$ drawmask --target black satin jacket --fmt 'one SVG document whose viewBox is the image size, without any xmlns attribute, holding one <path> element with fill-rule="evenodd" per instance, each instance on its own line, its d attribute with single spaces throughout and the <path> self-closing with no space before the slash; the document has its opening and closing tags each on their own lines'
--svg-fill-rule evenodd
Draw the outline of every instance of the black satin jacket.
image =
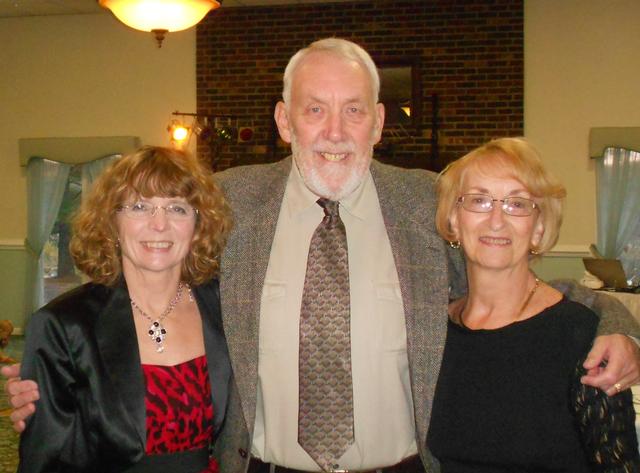
<svg viewBox="0 0 640 473">
<path fill-rule="evenodd" d="M 19 472 L 118 472 L 127 470 L 144 457 L 146 438 L 145 387 L 131 305 L 126 285 L 123 281 L 112 287 L 90 283 L 79 287 L 54 300 L 33 315 L 27 330 L 21 377 L 38 381 L 40 397 L 35 414 L 28 420 L 26 431 L 21 435 Z M 231 371 L 220 311 L 218 281 L 213 281 L 192 289 L 201 314 L 214 411 L 214 432 L 218 433 L 223 423 L 231 380 Z"/>
</svg>

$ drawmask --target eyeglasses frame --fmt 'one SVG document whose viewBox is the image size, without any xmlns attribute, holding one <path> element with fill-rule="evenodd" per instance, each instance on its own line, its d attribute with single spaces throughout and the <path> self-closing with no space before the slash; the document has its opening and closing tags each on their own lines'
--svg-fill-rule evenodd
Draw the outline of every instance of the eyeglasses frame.
<svg viewBox="0 0 640 473">
<path fill-rule="evenodd" d="M 176 219 L 168 216 L 167 209 L 172 206 L 177 205 L 172 203 L 165 206 L 161 205 L 156 205 L 148 204 L 153 207 L 150 215 L 148 216 L 145 215 L 136 217 L 128 213 L 123 214 L 130 218 L 141 220 L 146 218 L 149 219 L 155 217 L 159 208 L 160 209 L 164 210 L 165 214 L 169 220 L 187 220 L 187 218 L 181 219 L 180 218 Z M 135 202 L 134 204 L 128 205 L 119 205 L 116 210 L 118 212 L 131 209 L 135 205 L 140 202 Z M 191 207 L 194 212 L 194 216 L 197 218 L 199 214 L 198 209 L 187 203 L 188 206 Z"/>
<path fill-rule="evenodd" d="M 495 199 L 491 195 L 480 193 L 466 193 L 458 197 L 456 204 L 461 206 L 464 210 L 475 213 L 489 213 L 493 211 L 494 207 L 494 202 L 502 202 L 501 210 L 505 215 L 517 217 L 527 217 L 532 215 L 534 210 L 539 210 L 539 206 L 533 199 L 517 196 L 509 197 L 505 197 L 502 199 Z M 485 211 L 470 210 L 464 206 L 464 198 L 467 196 L 483 196 L 491 199 L 491 206 Z M 515 198 L 531 202 L 532 205 L 531 212 L 525 215 L 518 215 L 507 212 L 506 208 L 508 207 L 508 201 Z"/>
</svg>

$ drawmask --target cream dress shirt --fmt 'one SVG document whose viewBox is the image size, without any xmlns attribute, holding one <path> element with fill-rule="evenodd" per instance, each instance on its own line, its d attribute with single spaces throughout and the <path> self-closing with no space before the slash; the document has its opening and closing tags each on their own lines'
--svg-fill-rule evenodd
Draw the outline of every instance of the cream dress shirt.
<svg viewBox="0 0 640 473">
<path fill-rule="evenodd" d="M 369 173 L 358 189 L 340 203 L 340 214 L 346 228 L 348 246 L 351 308 L 351 335 L 355 442 L 341 458 L 338 468 L 360 470 L 392 465 L 417 452 L 409 374 L 405 321 L 398 277 L 375 186 Z M 272 246 L 261 301 L 259 337 L 258 391 L 256 419 L 251 453 L 266 462 L 307 471 L 319 471 L 319 467 L 297 443 L 299 318 L 309 245 L 313 233 L 323 217 L 323 210 L 315 201 L 319 198 L 307 189 L 294 163 L 288 180 Z"/>
</svg>

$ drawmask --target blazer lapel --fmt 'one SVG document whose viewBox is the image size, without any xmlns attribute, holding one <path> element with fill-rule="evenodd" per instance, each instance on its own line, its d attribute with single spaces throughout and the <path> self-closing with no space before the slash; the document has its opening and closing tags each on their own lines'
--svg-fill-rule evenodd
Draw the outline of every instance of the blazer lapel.
<svg viewBox="0 0 640 473">
<path fill-rule="evenodd" d="M 433 209 L 435 197 L 430 189 L 429 181 L 422 176 L 414 180 L 410 179 L 409 172 L 382 165 L 374 161 L 370 170 L 374 179 L 398 274 L 404 307 L 407 336 L 407 346 L 418 446 L 424 458 L 425 444 L 432 404 L 446 336 L 448 293 L 448 281 L 444 243 L 435 231 Z M 398 179 L 406 180 L 407 185 L 398 186 Z"/>
<path fill-rule="evenodd" d="M 221 263 L 221 273 L 220 282 L 222 313 L 233 371 L 242 374 L 235 377 L 248 432 L 253 432 L 257 397 L 260 304 L 263 286 L 279 214 L 289 173 L 291 168 L 291 157 L 269 166 L 259 166 L 259 174 L 251 174 L 254 182 L 247 181 L 244 189 L 225 189 L 235 214 L 243 217 L 236 219 L 236 226 L 228 241 Z"/>
<path fill-rule="evenodd" d="M 231 371 L 228 352 L 222 325 L 218 283 L 215 279 L 203 285 L 192 289 L 196 298 L 202 319 L 203 334 L 209 374 L 214 415 L 214 434 L 218 432 L 223 423 L 230 386 Z"/>
<path fill-rule="evenodd" d="M 144 402 L 145 392 L 144 377 L 142 371 L 138 345 L 129 296 L 123 277 L 121 282 L 113 288 L 104 288 L 112 292 L 98 317 L 96 324 L 96 335 L 98 347 L 103 359 L 105 367 L 114 385 L 126 412 L 138 435 L 141 445 L 146 445 L 146 415 Z"/>
</svg>

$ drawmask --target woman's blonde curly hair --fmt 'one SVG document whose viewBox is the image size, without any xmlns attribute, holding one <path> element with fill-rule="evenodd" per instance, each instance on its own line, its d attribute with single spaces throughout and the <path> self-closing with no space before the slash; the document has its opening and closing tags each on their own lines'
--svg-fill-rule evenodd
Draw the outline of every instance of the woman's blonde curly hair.
<svg viewBox="0 0 640 473">
<path fill-rule="evenodd" d="M 96 180 L 89 194 L 72 220 L 73 235 L 70 244 L 70 252 L 77 267 L 96 283 L 113 285 L 121 275 L 122 269 L 116 222 L 116 214 L 122 205 L 142 197 L 182 197 L 198 211 L 197 219 L 190 250 L 182 264 L 182 280 L 195 285 L 201 284 L 217 274 L 219 267 L 219 258 L 225 245 L 227 236 L 232 226 L 230 209 L 211 172 L 194 157 L 183 151 L 165 147 L 145 146 L 131 154 L 123 157 L 106 169 Z"/>
</svg>

